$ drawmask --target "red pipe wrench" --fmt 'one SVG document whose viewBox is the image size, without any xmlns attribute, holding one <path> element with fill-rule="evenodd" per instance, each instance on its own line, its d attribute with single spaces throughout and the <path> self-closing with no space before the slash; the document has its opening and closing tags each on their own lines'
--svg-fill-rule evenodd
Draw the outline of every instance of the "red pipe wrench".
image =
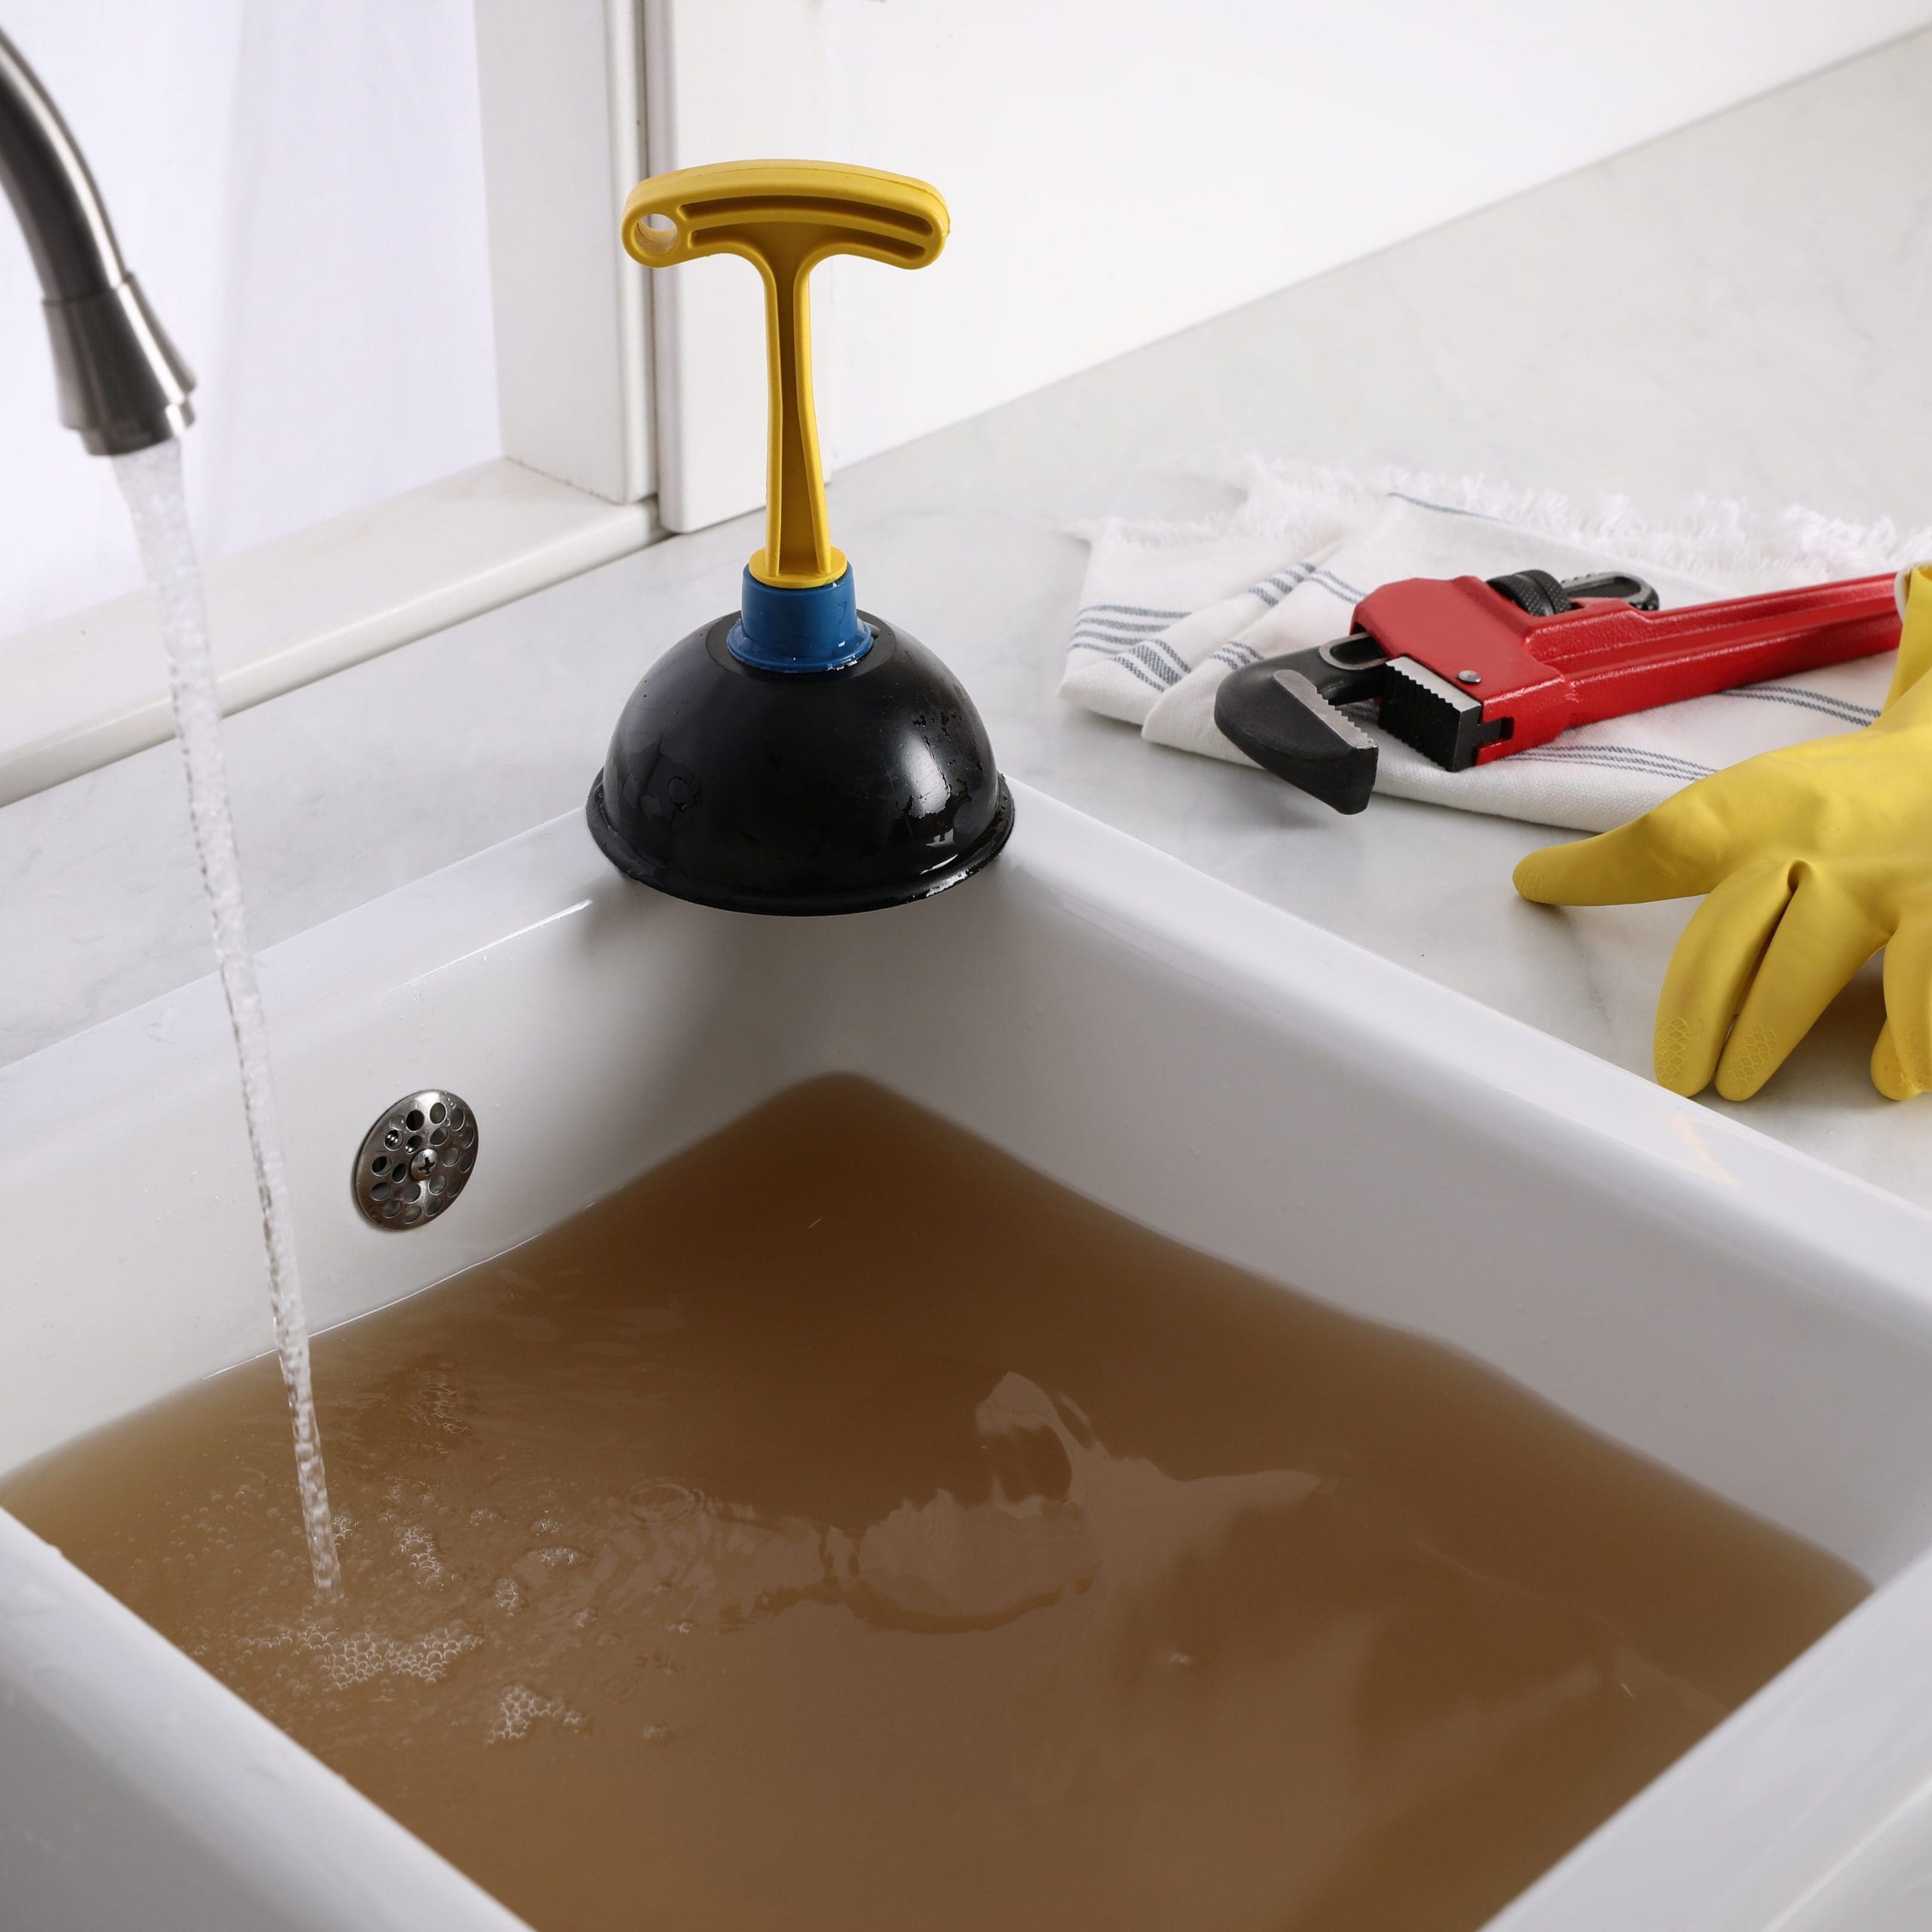
<svg viewBox="0 0 1932 1932">
<path fill-rule="evenodd" d="M 1568 728 L 1884 651 L 1897 647 L 1900 626 L 1890 574 L 1661 611 L 1655 590 L 1638 577 L 1611 574 L 1561 582 L 1544 571 L 1528 570 L 1484 581 L 1472 577 L 1401 580 L 1374 591 L 1355 607 L 1352 632 L 1334 642 L 1270 658 L 1233 672 L 1218 688 L 1214 716 L 1220 731 L 1259 764 L 1346 814 L 1361 811 L 1369 800 L 1377 764 L 1376 743 L 1340 706 L 1373 701 L 1380 726 L 1448 770 L 1460 770 L 1547 742 Z"/>
</svg>

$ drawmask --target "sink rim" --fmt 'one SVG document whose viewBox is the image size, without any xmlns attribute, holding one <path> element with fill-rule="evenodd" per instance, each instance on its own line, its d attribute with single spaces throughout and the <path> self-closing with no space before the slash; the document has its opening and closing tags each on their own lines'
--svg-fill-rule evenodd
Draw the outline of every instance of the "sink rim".
<svg viewBox="0 0 1932 1932">
<path fill-rule="evenodd" d="M 1059 918 L 1353 1069 L 1361 1081 L 1432 1091 L 1447 1110 L 1594 1178 L 1620 1174 L 1687 1231 L 1718 1229 L 1761 1269 L 1817 1281 L 1803 1291 L 1918 1345 L 1932 1337 L 1932 1294 L 1921 1267 L 1931 1214 L 1221 884 L 1022 786 L 1018 829 L 998 866 L 931 906 L 940 918 Z M 1789 1902 L 1932 1767 L 1932 1669 L 1917 1638 L 1932 1612 L 1932 1539 L 1864 1604 L 1493 1921 L 1498 1932 L 1678 1922 L 1694 1902 L 1710 1927 L 1760 1923 L 1765 1897 Z M 181 1784 L 187 1812 L 254 1818 L 263 1844 L 290 1856 L 282 1795 L 317 1805 L 401 1888 L 436 1897 L 445 1923 L 519 1923 L 0 1512 L 0 1685 L 54 1683 L 86 1712 L 75 1730 Z M 724 920 L 736 951 L 757 953 L 756 928 L 795 924 L 690 909 L 673 915 L 608 870 L 574 812 L 267 950 L 263 978 L 277 1038 L 294 1038 L 309 1017 L 352 1013 L 377 981 L 429 1000 L 459 968 L 496 969 L 543 945 L 595 945 L 599 919 L 645 921 L 672 946 Z M 211 980 L 110 1020 L 0 1072 L 0 1180 L 23 1163 L 59 1161 L 103 1111 L 139 1106 L 155 1088 L 214 1082 L 226 1047 Z M 224 1739 L 220 1764 L 171 1759 L 156 1711 L 165 1703 L 197 1737 Z M 88 1684 L 152 1686 L 139 1710 L 88 1701 Z M 304 1925 L 411 1922 L 352 1915 L 318 1893 Z M 926 916 L 906 908 L 832 923 L 850 933 Z M 802 939 L 835 963 L 843 939 Z M 429 1243 L 458 1226 L 455 1217 L 415 1238 Z M 1766 1849 L 1767 1814 L 1784 1820 Z"/>
</svg>

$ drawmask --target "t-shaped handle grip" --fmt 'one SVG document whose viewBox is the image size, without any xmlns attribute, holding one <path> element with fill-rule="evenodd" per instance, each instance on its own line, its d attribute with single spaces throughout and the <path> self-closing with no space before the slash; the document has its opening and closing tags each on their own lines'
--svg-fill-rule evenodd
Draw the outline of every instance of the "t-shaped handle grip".
<svg viewBox="0 0 1932 1932">
<path fill-rule="evenodd" d="M 765 546 L 749 560 L 750 573 L 763 583 L 787 589 L 823 586 L 843 576 L 847 560 L 830 543 L 817 441 L 811 364 L 808 275 L 818 262 L 834 254 L 854 254 L 903 268 L 921 268 L 937 258 L 949 232 L 948 211 L 937 190 L 916 180 L 863 168 L 808 162 L 740 162 L 685 169 L 643 180 L 629 195 L 622 214 L 621 236 L 627 252 L 642 264 L 658 268 L 723 253 L 741 255 L 758 267 L 765 285 L 769 392 L 768 513 Z"/>
</svg>

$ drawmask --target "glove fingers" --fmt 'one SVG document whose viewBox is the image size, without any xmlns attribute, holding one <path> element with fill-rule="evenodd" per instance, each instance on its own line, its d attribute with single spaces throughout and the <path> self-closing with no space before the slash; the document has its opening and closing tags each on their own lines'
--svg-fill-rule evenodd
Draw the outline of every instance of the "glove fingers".
<svg viewBox="0 0 1932 1932">
<path fill-rule="evenodd" d="M 1665 800 L 1652 811 L 1617 829 L 1588 838 L 1540 849 L 1524 857 L 1512 876 L 1519 894 L 1538 903 L 1579 906 L 1638 903 L 1712 891 L 1727 871 L 1732 837 L 1720 828 L 1706 799 L 1699 796 L 1705 780 Z"/>
<path fill-rule="evenodd" d="M 1896 1101 L 1909 1099 L 1921 1089 L 1906 1077 L 1901 1066 L 1894 1044 L 1889 1020 L 1881 1028 L 1870 1060 L 1870 1076 L 1875 1087 L 1883 1097 Z"/>
<path fill-rule="evenodd" d="M 1887 1021 L 1874 1052 L 1872 1071 L 1874 1084 L 1889 1098 L 1903 1099 L 1932 1087 L 1932 900 L 1921 896 L 1909 905 L 1885 950 L 1884 986 Z"/>
<path fill-rule="evenodd" d="M 1912 569 L 1908 580 L 1907 595 L 1893 679 L 1885 703 L 1887 709 L 1921 681 L 1927 669 L 1932 667 L 1932 571 L 1922 568 Z"/>
<path fill-rule="evenodd" d="M 1717 1091 L 1727 1100 L 1741 1100 L 1757 1094 L 1865 961 L 1884 943 L 1885 934 L 1841 888 L 1800 864 L 1796 889 L 1766 949 L 1719 1060 L 1716 1078 Z"/>
<path fill-rule="evenodd" d="M 1712 1078 L 1735 1018 L 1791 897 L 1790 866 L 1783 861 L 1765 861 L 1731 875 L 1717 885 L 1691 918 L 1672 955 L 1659 998 L 1654 1046 L 1655 1074 L 1660 1084 L 1686 1096 L 1700 1092 Z"/>
</svg>

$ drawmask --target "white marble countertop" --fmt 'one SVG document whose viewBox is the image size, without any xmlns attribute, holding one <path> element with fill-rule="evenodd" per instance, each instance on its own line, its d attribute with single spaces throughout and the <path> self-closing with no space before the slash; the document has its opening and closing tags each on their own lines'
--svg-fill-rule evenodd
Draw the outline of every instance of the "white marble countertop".
<svg viewBox="0 0 1932 1932">
<path fill-rule="evenodd" d="M 1085 552 L 1066 525 L 1096 514 L 1185 514 L 1227 500 L 1217 477 L 1250 450 L 1364 468 L 1389 463 L 1583 493 L 1617 489 L 1656 512 L 1699 491 L 1912 524 L 1932 518 L 1932 386 L 1917 366 L 1932 322 L 1932 35 L 1919 36 L 855 468 L 833 485 L 834 530 L 855 561 L 863 599 L 941 652 L 977 696 L 1008 770 L 1233 884 L 1600 1055 L 1647 1075 L 1653 999 L 1687 905 L 1561 913 L 1519 903 L 1508 882 L 1515 858 L 1549 835 L 1521 825 L 1384 799 L 1344 820 L 1261 774 L 1145 746 L 1133 731 L 1069 709 L 1054 695 Z M 662 544 L 265 704 L 229 721 L 228 753 L 255 939 L 266 945 L 555 814 L 579 808 L 623 698 L 654 657 L 695 623 L 736 604 L 737 570 L 757 538 L 750 519 Z M 211 962 L 174 747 L 164 745 L 0 811 L 0 1065 L 208 971 Z M 1932 1204 L 1932 1099 L 1895 1107 L 1874 1095 L 1864 1071 L 1881 1002 L 1868 971 L 1743 1118 L 1885 1187 Z"/>
</svg>

